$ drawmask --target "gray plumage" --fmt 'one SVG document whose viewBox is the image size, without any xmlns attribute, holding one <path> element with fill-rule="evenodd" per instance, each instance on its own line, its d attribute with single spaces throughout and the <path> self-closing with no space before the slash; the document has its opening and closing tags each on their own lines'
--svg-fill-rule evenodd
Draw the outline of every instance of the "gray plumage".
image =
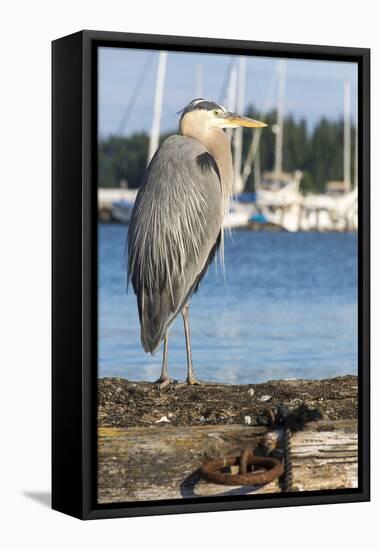
<svg viewBox="0 0 379 550">
<path fill-rule="evenodd" d="M 233 192 L 233 173 L 232 158 L 229 140 L 223 129 L 241 126 L 261 127 L 266 125 L 230 112 L 223 107 L 211 101 L 196 98 L 182 112 L 179 125 L 181 135 L 172 136 L 165 140 L 152 159 L 138 191 L 129 226 L 128 239 L 128 280 L 131 279 L 137 298 L 141 329 L 141 341 L 145 352 L 154 352 L 163 339 L 164 345 L 162 372 L 158 381 L 161 388 L 171 382 L 168 376 L 167 360 L 168 354 L 168 329 L 180 312 L 183 317 L 187 354 L 187 383 L 192 384 L 201 383 L 194 377 L 190 339 L 189 314 L 189 299 L 197 289 L 218 247 L 223 263 L 223 219 L 229 205 L 229 199 Z"/>
<path fill-rule="evenodd" d="M 184 136 L 173 136 L 165 140 L 152 159 L 138 192 L 129 227 L 128 240 L 128 273 L 137 297 L 141 328 L 141 341 L 146 352 L 152 352 L 158 347 L 168 328 L 182 309 L 200 281 L 220 239 L 222 199 L 220 175 L 216 162 L 204 146 L 197 140 Z"/>
</svg>

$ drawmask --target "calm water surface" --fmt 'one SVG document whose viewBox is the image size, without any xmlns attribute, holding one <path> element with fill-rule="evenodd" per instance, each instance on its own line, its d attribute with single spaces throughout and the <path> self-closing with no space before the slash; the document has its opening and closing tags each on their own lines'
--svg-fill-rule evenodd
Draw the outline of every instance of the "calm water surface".
<svg viewBox="0 0 379 550">
<path fill-rule="evenodd" d="M 201 379 L 234 383 L 251 383 L 280 378 L 320 378 L 357 373 L 357 235 L 349 233 L 312 233 L 252 232 L 243 230 L 234 232 L 231 238 L 226 239 L 225 255 L 226 271 L 225 278 L 214 264 L 210 268 L 191 304 L 191 322 L 193 357 L 196 375 Z M 161 365 L 161 348 L 154 357 L 144 353 L 140 341 L 140 331 L 136 301 L 132 288 L 126 293 L 124 251 L 127 228 L 117 225 L 99 225 L 99 376 L 119 376 L 134 380 L 154 380 L 159 377 Z M 173 378 L 186 379 L 185 345 L 181 317 L 178 317 L 170 331 L 169 350 L 169 373 Z"/>
</svg>

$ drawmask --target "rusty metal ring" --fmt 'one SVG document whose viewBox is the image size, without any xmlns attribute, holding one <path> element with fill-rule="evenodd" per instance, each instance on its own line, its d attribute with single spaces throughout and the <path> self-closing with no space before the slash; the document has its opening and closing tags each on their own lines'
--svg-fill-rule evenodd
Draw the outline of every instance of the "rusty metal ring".
<svg viewBox="0 0 379 550">
<path fill-rule="evenodd" d="M 220 472 L 223 468 L 240 464 L 240 457 L 227 457 L 220 459 L 210 460 L 204 463 L 200 470 L 200 474 L 204 479 L 213 483 L 227 485 L 261 485 L 266 484 L 280 477 L 284 472 L 284 468 L 282 462 L 274 458 L 268 457 L 259 457 L 251 455 L 247 459 L 247 464 L 261 467 L 265 469 L 263 472 L 259 471 L 255 472 L 231 474 Z M 246 464 L 245 460 L 243 460 L 244 463 L 243 470 Z"/>
<path fill-rule="evenodd" d="M 239 474 L 243 474 L 244 475 L 248 473 L 248 466 L 253 464 L 252 461 L 255 455 L 254 454 L 253 449 L 248 447 L 242 450 L 239 460 Z"/>
</svg>

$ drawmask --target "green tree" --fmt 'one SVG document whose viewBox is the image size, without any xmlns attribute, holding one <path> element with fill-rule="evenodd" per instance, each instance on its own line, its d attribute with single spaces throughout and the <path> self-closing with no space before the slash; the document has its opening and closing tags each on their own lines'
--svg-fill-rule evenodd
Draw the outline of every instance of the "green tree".
<svg viewBox="0 0 379 550">
<path fill-rule="evenodd" d="M 332 121 L 322 118 L 310 133 L 304 119 L 297 121 L 290 115 L 285 118 L 283 137 L 283 170 L 289 172 L 300 170 L 304 173 L 301 185 L 303 192 L 324 192 L 327 180 L 341 180 L 343 176 L 343 120 Z M 129 137 L 111 136 L 99 142 L 99 186 L 104 187 L 118 187 L 122 181 L 126 180 L 130 188 L 138 188 L 146 168 L 149 139 L 148 135 L 144 133 L 137 133 Z M 277 120 L 277 112 L 273 110 L 267 114 L 265 120 L 269 127 L 262 131 L 259 150 L 261 171 L 273 170 L 275 161 L 275 135 L 272 130 Z M 243 164 L 249 149 L 253 135 L 251 130 L 244 128 L 243 153 Z M 251 105 L 246 115 L 259 119 L 262 115 Z M 247 181 L 246 190 L 254 190 L 254 179 L 252 171 Z M 353 126 L 351 134 L 351 158 L 354 159 L 355 131 Z M 166 133 L 159 138 L 161 142 L 171 133 Z M 353 181 L 354 166 L 352 161 L 351 181 Z"/>
<path fill-rule="evenodd" d="M 119 187 L 121 182 L 125 180 L 130 188 L 138 188 L 146 168 L 146 162 L 148 147 L 148 136 L 143 133 L 139 133 L 127 138 L 115 136 L 112 136 L 99 142 L 99 187 Z"/>
</svg>

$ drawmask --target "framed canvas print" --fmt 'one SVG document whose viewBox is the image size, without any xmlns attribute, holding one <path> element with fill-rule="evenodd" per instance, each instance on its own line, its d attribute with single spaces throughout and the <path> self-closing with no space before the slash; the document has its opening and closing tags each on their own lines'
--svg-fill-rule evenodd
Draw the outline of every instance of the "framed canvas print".
<svg viewBox="0 0 379 550">
<path fill-rule="evenodd" d="M 364 501 L 369 499 L 369 191 L 370 155 L 369 53 L 368 49 L 84 31 L 53 41 L 53 508 L 82 519 Z"/>
</svg>

